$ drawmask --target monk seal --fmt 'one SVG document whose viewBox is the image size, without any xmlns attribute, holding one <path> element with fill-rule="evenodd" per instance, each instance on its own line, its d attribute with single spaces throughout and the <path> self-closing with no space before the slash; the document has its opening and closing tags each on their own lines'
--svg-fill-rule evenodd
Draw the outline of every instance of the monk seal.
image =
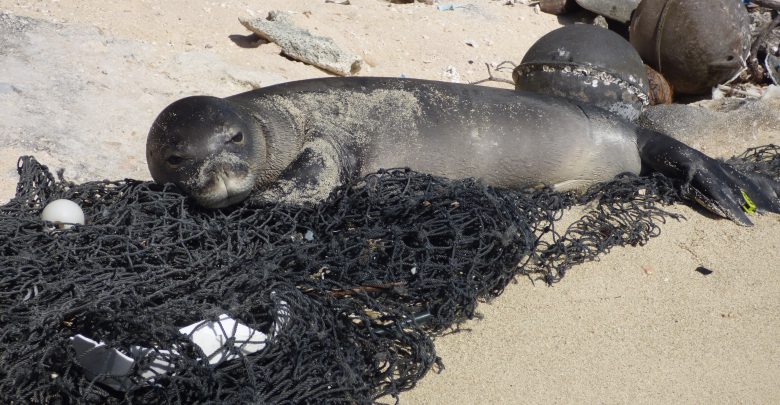
<svg viewBox="0 0 780 405">
<path fill-rule="evenodd" d="M 620 174 L 658 171 L 684 182 L 698 202 L 717 214 L 745 225 L 752 224 L 742 209 L 745 192 L 761 210 L 780 212 L 780 184 L 766 177 L 742 175 L 729 166 L 660 133 L 633 125 L 604 110 L 558 97 L 478 86 L 412 79 L 353 77 L 313 79 L 280 84 L 227 97 L 193 96 L 176 101 L 162 111 L 151 126 L 147 142 L 147 161 L 153 179 L 159 183 L 173 183 L 205 208 L 222 208 L 249 198 L 251 202 L 278 201 L 305 203 L 321 201 L 338 185 L 356 177 L 385 168 L 403 167 L 449 178 L 478 177 L 492 186 L 517 189 L 546 183 L 559 190 L 582 189 Z"/>
</svg>

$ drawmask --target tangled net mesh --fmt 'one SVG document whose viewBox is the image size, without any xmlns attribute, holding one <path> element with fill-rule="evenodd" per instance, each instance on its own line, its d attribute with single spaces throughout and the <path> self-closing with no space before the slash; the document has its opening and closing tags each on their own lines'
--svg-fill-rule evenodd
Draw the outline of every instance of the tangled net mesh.
<svg viewBox="0 0 780 405">
<path fill-rule="evenodd" d="M 433 366 L 441 366 L 431 337 L 457 328 L 459 323 L 474 316 L 477 303 L 498 296 L 512 279 L 522 275 L 557 283 L 573 265 L 591 260 L 615 246 L 641 245 L 660 232 L 657 224 L 681 216 L 665 211 L 662 206 L 680 201 L 679 187 L 663 176 L 622 176 L 577 195 L 544 189 L 518 193 L 495 189 L 473 180 L 447 180 L 406 170 L 380 171 L 336 190 L 327 201 L 315 207 L 296 207 L 282 204 L 206 211 L 198 209 L 172 187 L 133 180 L 72 183 L 54 175 L 32 157 L 21 157 L 18 166 L 20 177 L 15 198 L 0 208 L 0 398 L 5 403 L 365 403 L 412 388 Z M 119 376 L 107 372 L 89 373 L 71 338 L 79 334 L 134 358 L 132 369 Z M 39 219 L 42 208 L 49 202 L 64 197 L 83 207 L 88 224 L 54 231 Z M 772 145 L 751 150 L 729 162 L 743 168 L 780 177 L 780 150 Z M 226 336 L 220 360 L 197 345 L 181 327 L 213 321 Z M 222 313 L 263 334 L 263 349 L 250 354 L 239 349 L 248 342 L 237 337 L 235 325 L 225 324 Z M 590 208 L 568 228 L 557 230 L 557 222 L 568 208 L 588 203 Z M 162 359 L 168 370 L 152 367 Z M 132 347 L 147 348 L 141 354 Z"/>
</svg>

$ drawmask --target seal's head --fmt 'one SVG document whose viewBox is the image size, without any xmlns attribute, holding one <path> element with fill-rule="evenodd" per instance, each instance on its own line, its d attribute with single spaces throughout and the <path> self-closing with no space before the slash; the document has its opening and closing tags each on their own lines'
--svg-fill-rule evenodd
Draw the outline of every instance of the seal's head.
<svg viewBox="0 0 780 405">
<path fill-rule="evenodd" d="M 256 156 L 263 156 L 264 145 L 254 139 L 252 122 L 244 118 L 240 110 L 223 99 L 205 96 L 186 97 L 173 103 L 160 113 L 151 127 L 147 140 L 146 154 L 149 169 L 154 180 L 160 184 L 173 183 L 187 194 L 193 197 L 198 204 L 207 208 L 222 208 L 248 198 L 256 183 L 256 165 L 263 163 Z"/>
</svg>

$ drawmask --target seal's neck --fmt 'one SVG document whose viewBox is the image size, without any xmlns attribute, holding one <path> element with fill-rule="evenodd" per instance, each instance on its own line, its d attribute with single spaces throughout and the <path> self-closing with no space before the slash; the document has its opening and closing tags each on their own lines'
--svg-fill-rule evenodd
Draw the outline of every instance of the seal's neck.
<svg viewBox="0 0 780 405">
<path fill-rule="evenodd" d="M 242 114 L 253 128 L 253 132 L 256 137 L 256 149 L 255 154 L 259 163 L 255 168 L 258 179 L 258 184 L 262 185 L 267 184 L 277 179 L 281 171 L 285 169 L 295 158 L 303 143 L 303 136 L 302 123 L 299 119 L 299 115 L 288 106 L 278 100 L 269 98 L 256 100 L 250 105 L 243 103 L 236 103 Z"/>
</svg>

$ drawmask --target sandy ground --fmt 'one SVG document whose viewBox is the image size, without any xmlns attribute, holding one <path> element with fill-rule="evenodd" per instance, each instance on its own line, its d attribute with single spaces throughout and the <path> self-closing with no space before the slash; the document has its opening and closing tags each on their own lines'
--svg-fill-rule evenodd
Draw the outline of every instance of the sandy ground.
<svg viewBox="0 0 780 405">
<path fill-rule="evenodd" d="M 18 1 L 0 0 L 0 10 L 41 20 L 28 22 L 0 14 L 0 202 L 12 198 L 16 180 L 15 159 L 29 153 L 76 181 L 126 178 L 149 179 L 144 158 L 145 133 L 157 113 L 171 101 L 190 94 L 226 95 L 282 81 L 327 76 L 325 72 L 281 56 L 275 44 L 252 46 L 239 38 L 249 33 L 238 23 L 238 16 L 261 16 L 274 9 L 295 11 L 294 21 L 364 57 L 367 63 L 361 75 L 398 76 L 437 79 L 452 65 L 464 82 L 486 78 L 485 63 L 519 59 L 536 38 L 561 25 L 555 16 L 536 14 L 530 7 L 489 0 L 461 2 L 472 6 L 443 12 L 424 4 L 392 5 L 380 0 L 352 0 L 349 6 L 307 0 L 222 1 L 122 1 Z M 494 302 L 479 307 L 485 319 L 464 324 L 468 331 L 437 338 L 437 349 L 447 368 L 424 378 L 417 388 L 401 396 L 402 403 L 423 404 L 524 403 L 776 403 L 780 394 L 780 216 L 760 216 L 752 229 L 707 217 L 686 207 L 674 207 L 689 219 L 662 226 L 663 234 L 642 248 L 615 249 L 598 262 L 580 266 L 552 288 L 521 279 Z M 696 146 L 723 157 L 741 151 L 746 146 L 780 141 L 777 123 L 740 124 L 742 131 L 721 131 L 695 139 Z M 715 271 L 707 277 L 693 270 L 700 265 Z"/>
</svg>

